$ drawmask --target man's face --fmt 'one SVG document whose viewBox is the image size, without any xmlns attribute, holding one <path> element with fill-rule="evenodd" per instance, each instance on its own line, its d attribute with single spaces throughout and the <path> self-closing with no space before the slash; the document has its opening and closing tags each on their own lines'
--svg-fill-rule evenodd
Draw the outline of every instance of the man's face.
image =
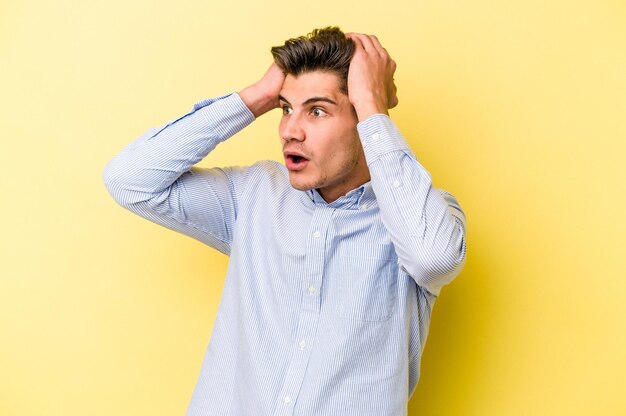
<svg viewBox="0 0 626 416">
<path fill-rule="evenodd" d="M 291 184 L 295 189 L 306 190 L 316 188 L 320 194 L 327 202 L 331 202 L 366 182 L 370 179 L 369 173 L 356 127 L 358 120 L 346 94 L 342 93 L 339 87 L 339 77 L 335 73 L 318 71 L 301 74 L 297 77 L 287 74 L 280 95 L 280 101 L 283 113 L 279 129 L 285 160 Z"/>
</svg>

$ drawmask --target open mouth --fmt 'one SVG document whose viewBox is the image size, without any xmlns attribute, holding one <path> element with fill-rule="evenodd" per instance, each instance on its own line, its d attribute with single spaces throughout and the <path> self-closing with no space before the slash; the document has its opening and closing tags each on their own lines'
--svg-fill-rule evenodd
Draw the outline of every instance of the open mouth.
<svg viewBox="0 0 626 416">
<path fill-rule="evenodd" d="M 285 153 L 285 164 L 287 169 L 296 171 L 303 169 L 308 164 L 309 160 L 302 156 L 297 154 Z"/>
</svg>

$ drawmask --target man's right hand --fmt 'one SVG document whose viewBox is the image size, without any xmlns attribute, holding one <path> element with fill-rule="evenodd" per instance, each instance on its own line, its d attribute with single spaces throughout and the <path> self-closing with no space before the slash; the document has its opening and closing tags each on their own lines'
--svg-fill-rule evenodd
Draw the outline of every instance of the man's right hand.
<svg viewBox="0 0 626 416">
<path fill-rule="evenodd" d="M 265 74 L 259 81 L 239 92 L 240 97 L 256 118 L 273 109 L 279 107 L 279 101 L 278 97 L 284 81 L 285 75 L 274 62 L 269 68 Z"/>
</svg>

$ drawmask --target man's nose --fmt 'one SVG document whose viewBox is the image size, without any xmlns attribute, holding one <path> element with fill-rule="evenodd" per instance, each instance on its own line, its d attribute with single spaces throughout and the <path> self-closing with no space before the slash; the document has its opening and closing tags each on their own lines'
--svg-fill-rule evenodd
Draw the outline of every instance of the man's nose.
<svg viewBox="0 0 626 416">
<path fill-rule="evenodd" d="M 305 133 L 301 123 L 295 115 L 291 115 L 284 119 L 283 118 L 280 128 L 280 136 L 282 140 L 287 141 L 295 140 L 299 141 L 303 141 L 305 138 Z"/>
</svg>

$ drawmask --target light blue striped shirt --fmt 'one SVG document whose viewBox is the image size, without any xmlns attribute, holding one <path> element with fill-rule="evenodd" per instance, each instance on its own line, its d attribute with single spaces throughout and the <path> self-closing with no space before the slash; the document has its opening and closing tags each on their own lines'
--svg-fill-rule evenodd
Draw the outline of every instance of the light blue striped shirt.
<svg viewBox="0 0 626 416">
<path fill-rule="evenodd" d="M 423 168 L 390 118 L 378 113 L 357 125 L 372 180 L 328 205 L 315 190 L 301 191 L 291 188 L 285 167 L 276 161 L 261 161 L 249 167 L 203 168 L 194 166 L 219 144 L 252 122 L 255 118 L 236 93 L 197 103 L 191 112 L 159 128 L 147 131 L 109 162 L 103 175 L 108 190 L 119 204 L 145 218 L 192 237 L 230 256 L 228 271 L 214 328 L 187 412 L 189 416 L 297 415 L 386 416 L 406 415 L 408 401 L 419 378 L 420 363 L 434 302 L 442 287 L 459 273 L 465 262 L 465 217 L 452 195 L 433 187 L 430 174 Z"/>
</svg>

